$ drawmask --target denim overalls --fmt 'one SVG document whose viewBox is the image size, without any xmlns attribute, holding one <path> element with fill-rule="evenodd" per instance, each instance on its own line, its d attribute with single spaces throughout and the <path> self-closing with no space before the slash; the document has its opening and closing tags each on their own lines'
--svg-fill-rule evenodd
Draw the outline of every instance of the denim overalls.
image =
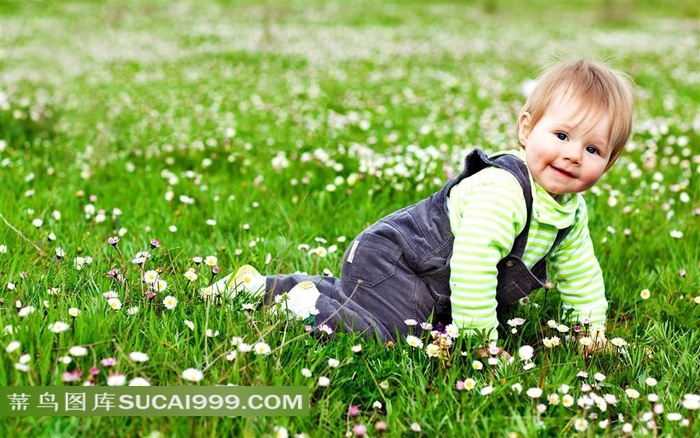
<svg viewBox="0 0 700 438">
<path fill-rule="evenodd" d="M 315 317 L 315 326 L 326 324 L 334 329 L 342 327 L 347 331 L 362 332 L 369 335 L 379 335 L 383 341 L 395 340 L 396 331 L 403 335 L 408 333 L 407 319 L 413 319 L 420 323 L 432 319 L 433 323 L 449 324 L 452 320 L 450 298 L 450 262 L 454 240 L 446 208 L 446 202 L 450 189 L 464 179 L 490 166 L 501 168 L 513 174 L 521 185 L 527 206 L 527 221 L 523 231 L 516 237 L 511 253 L 497 264 L 498 272 L 497 300 L 500 308 L 526 296 L 534 289 L 545 287 L 547 280 L 546 258 L 567 234 L 570 228 L 560 230 L 549 253 L 529 271 L 521 259 L 526 246 L 532 211 L 532 192 L 527 169 L 523 161 L 514 156 L 506 154 L 489 158 L 479 148 L 466 155 L 464 169 L 461 174 L 447 182 L 440 191 L 417 203 L 390 214 L 367 228 L 351 243 L 344 256 L 340 279 L 333 277 L 298 275 L 279 275 L 267 277 L 267 302 L 271 302 L 273 296 L 288 291 L 299 282 L 309 280 L 315 283 L 321 295 L 315 304 L 319 312 Z"/>
</svg>

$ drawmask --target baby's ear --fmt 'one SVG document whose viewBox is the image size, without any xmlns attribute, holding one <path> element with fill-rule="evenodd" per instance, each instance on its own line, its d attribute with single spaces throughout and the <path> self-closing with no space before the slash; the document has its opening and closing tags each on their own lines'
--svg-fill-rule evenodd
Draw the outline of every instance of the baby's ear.
<svg viewBox="0 0 700 438">
<path fill-rule="evenodd" d="M 526 147 L 527 141 L 532 128 L 531 120 L 531 116 L 529 112 L 524 112 L 519 115 L 518 121 L 518 140 L 521 146 Z"/>
</svg>

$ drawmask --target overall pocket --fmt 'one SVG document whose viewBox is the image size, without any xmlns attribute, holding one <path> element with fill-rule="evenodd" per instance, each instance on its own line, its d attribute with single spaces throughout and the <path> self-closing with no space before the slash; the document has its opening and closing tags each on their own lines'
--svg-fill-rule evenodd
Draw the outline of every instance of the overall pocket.
<svg viewBox="0 0 700 438">
<path fill-rule="evenodd" d="M 342 267 L 342 276 L 343 280 L 355 283 L 361 280 L 363 285 L 370 288 L 391 277 L 396 273 L 397 264 L 402 254 L 401 248 L 394 242 L 377 234 L 365 233 L 353 241 L 345 257 Z"/>
</svg>

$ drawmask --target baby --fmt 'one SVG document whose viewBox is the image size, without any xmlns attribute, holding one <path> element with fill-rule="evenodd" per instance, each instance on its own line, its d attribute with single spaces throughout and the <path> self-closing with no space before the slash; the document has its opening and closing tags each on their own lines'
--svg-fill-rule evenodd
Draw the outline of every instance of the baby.
<svg viewBox="0 0 700 438">
<path fill-rule="evenodd" d="M 596 61 L 576 60 L 554 65 L 541 76 L 517 119 L 518 149 L 488 156 L 477 148 L 466 156 L 464 170 L 430 197 L 388 215 L 364 230 L 352 241 L 344 256 L 340 278 L 302 275 L 262 275 L 246 264 L 236 274 L 211 285 L 215 293 L 234 295 L 243 289 L 270 302 L 278 295 L 287 293 L 284 306 L 293 317 L 312 318 L 317 328 L 323 324 L 332 329 L 341 328 L 379 337 L 386 342 L 409 332 L 407 320 L 457 325 L 464 335 L 479 334 L 497 340 L 497 310 L 522 298 L 537 288 L 558 289 L 564 308 L 576 322 L 605 323 L 607 306 L 602 273 L 589 235 L 586 205 L 581 193 L 593 186 L 614 163 L 632 135 L 633 103 L 630 80 Z M 547 281 L 548 268 L 553 274 L 553 282 Z"/>
</svg>

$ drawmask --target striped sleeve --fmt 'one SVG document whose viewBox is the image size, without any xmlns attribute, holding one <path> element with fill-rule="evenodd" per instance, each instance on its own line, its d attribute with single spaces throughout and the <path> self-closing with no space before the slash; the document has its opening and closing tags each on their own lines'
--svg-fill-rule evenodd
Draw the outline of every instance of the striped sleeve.
<svg viewBox="0 0 700 438">
<path fill-rule="evenodd" d="M 511 174 L 504 170 L 492 168 L 484 170 L 462 182 L 450 193 L 450 211 L 451 223 L 455 239 L 451 263 L 451 301 L 453 321 L 469 334 L 488 333 L 489 339 L 497 339 L 497 330 L 498 322 L 496 313 L 497 263 L 510 252 L 515 238 L 524 227 L 526 216 L 526 207 L 520 184 Z"/>
<path fill-rule="evenodd" d="M 605 295 L 605 290 L 602 272 L 595 254 L 588 228 L 588 218 L 585 203 L 582 202 L 574 227 L 550 259 L 550 266 L 554 273 L 554 277 L 561 295 L 564 311 L 573 310 L 572 317 L 574 321 L 580 321 L 585 318 L 590 318 L 591 324 L 598 323 L 605 323 L 608 304 Z"/>
</svg>

